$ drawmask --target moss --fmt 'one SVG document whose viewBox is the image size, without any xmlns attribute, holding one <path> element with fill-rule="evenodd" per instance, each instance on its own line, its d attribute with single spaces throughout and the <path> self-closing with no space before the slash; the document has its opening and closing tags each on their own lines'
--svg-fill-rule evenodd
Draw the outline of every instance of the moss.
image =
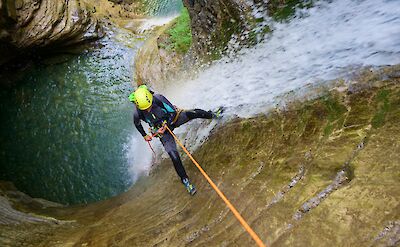
<svg viewBox="0 0 400 247">
<path fill-rule="evenodd" d="M 228 44 L 234 34 L 238 34 L 242 31 L 242 27 L 239 21 L 238 21 L 233 18 L 229 19 L 222 19 L 219 28 L 217 29 L 222 31 L 215 32 L 211 35 L 210 42 L 211 46 L 206 47 L 208 50 L 206 58 L 205 57 L 206 61 L 213 61 L 221 59 Z"/>
<path fill-rule="evenodd" d="M 186 8 L 182 8 L 180 16 L 175 20 L 175 24 L 169 29 L 165 32 L 169 37 L 159 44 L 160 47 L 170 51 L 175 51 L 179 53 L 184 54 L 188 51 L 192 43 L 192 35 L 190 25 L 190 18 L 188 10 Z"/>
<path fill-rule="evenodd" d="M 400 136 L 398 120 L 400 96 L 399 81 L 393 79 L 393 84 L 383 88 L 368 87 L 365 91 L 340 92 L 324 97 L 298 104 L 283 111 L 275 111 L 267 116 L 261 116 L 250 119 L 235 119 L 216 129 L 209 138 L 193 155 L 223 192 L 252 224 L 257 232 L 270 234 L 260 236 L 272 246 L 319 246 L 329 243 L 333 246 L 378 246 L 386 246 L 376 236 L 388 237 L 391 230 L 389 222 L 397 221 L 399 209 L 399 170 L 400 158 L 397 141 Z M 179 246 L 183 243 L 200 246 L 218 246 L 229 237 L 239 246 L 249 246 L 254 243 L 247 235 L 196 168 L 185 158 L 185 168 L 198 189 L 196 196 L 188 198 L 168 158 L 156 166 L 150 176 L 145 176 L 130 191 L 106 201 L 82 207 L 50 208 L 44 209 L 48 216 L 76 221 L 80 224 L 60 224 L 64 229 L 49 235 L 47 230 L 41 232 L 40 246 L 53 246 L 57 243 L 69 243 L 75 246 L 93 245 L 100 246 Z M 357 134 L 366 129 L 377 109 L 385 108 L 386 99 L 389 106 L 386 118 L 387 124 L 381 128 L 375 129 L 365 138 Z M 342 127 L 336 138 L 328 139 L 320 138 L 328 119 L 338 125 L 346 115 L 346 124 L 352 124 L 352 128 Z M 21 231 L 27 236 L 15 235 L 14 242 L 19 240 L 28 245 L 38 245 L 37 231 Z M 295 130 L 304 129 L 299 139 L 292 139 L 289 143 L 282 136 L 289 136 Z M 344 168 L 348 179 L 337 185 L 336 176 Z M 365 146 L 354 157 L 354 152 L 361 140 Z M 299 219 L 299 211 L 308 215 Z M 7 227 L 4 235 L 10 235 Z M 299 165 L 305 169 L 299 172 Z"/>
<path fill-rule="evenodd" d="M 337 127 L 342 127 L 343 125 L 344 119 L 344 115 L 347 111 L 347 109 L 344 105 L 340 103 L 338 98 L 330 96 L 329 97 L 324 98 L 323 103 L 326 108 L 327 112 L 327 117 L 328 122 L 325 128 L 324 129 L 324 136 L 328 136 L 332 133 L 336 126 Z"/>
<path fill-rule="evenodd" d="M 256 30 L 254 29 L 249 33 L 248 42 L 250 46 L 256 45 L 260 40 L 260 38 L 264 37 L 267 33 L 271 33 L 272 31 L 270 27 L 268 26 L 263 26 L 261 30 Z"/>
<path fill-rule="evenodd" d="M 376 100 L 379 106 L 378 110 L 372 119 L 371 123 L 373 128 L 378 128 L 383 126 L 385 121 L 386 116 L 391 107 L 391 105 L 389 101 L 389 91 L 385 89 L 383 89 L 378 92 L 376 96 Z"/>
<path fill-rule="evenodd" d="M 242 131 L 248 131 L 251 127 L 251 123 L 247 121 L 243 121 L 242 126 Z"/>
<path fill-rule="evenodd" d="M 209 57 L 211 61 L 218 60 L 222 58 L 222 52 L 216 48 L 210 52 L 210 56 Z"/>
<path fill-rule="evenodd" d="M 217 43 L 218 45 L 219 43 L 221 47 L 225 47 L 227 43 L 231 40 L 233 34 L 237 34 L 241 32 L 241 25 L 240 25 L 238 20 L 230 19 L 224 19 L 221 25 L 223 32 L 217 33 L 213 36 L 213 40 L 218 42 Z"/>
<path fill-rule="evenodd" d="M 324 136 L 328 136 L 333 132 L 334 126 L 335 125 L 329 124 L 324 128 Z"/>
<path fill-rule="evenodd" d="M 295 14 L 297 8 L 310 8 L 314 5 L 314 0 L 273 0 L 268 2 L 270 15 L 274 20 L 279 21 L 285 21 Z"/>
</svg>

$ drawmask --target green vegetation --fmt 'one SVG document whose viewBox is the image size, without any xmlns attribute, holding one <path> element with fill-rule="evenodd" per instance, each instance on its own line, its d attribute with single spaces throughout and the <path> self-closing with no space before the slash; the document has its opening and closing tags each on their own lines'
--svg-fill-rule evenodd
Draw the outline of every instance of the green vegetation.
<svg viewBox="0 0 400 247">
<path fill-rule="evenodd" d="M 325 128 L 324 131 L 324 136 L 328 136 L 332 133 L 336 126 L 338 128 L 343 128 L 344 115 L 347 111 L 346 107 L 339 102 L 339 99 L 332 97 L 326 97 L 323 101 L 327 111 L 327 117 L 328 123 Z"/>
<path fill-rule="evenodd" d="M 384 125 L 385 118 L 387 114 L 387 113 L 390 109 L 390 104 L 388 96 L 389 96 L 389 91 L 384 89 L 380 91 L 379 91 L 376 97 L 376 99 L 378 103 L 380 106 L 377 113 L 374 116 L 371 122 L 372 125 L 375 129 Z"/>
<path fill-rule="evenodd" d="M 182 8 L 180 16 L 176 18 L 175 23 L 171 28 L 166 31 L 166 33 L 169 37 L 163 41 L 159 46 L 170 51 L 175 51 L 179 53 L 184 54 L 188 51 L 192 43 L 192 37 L 190 25 L 190 18 L 188 10 L 186 8 Z"/>
<path fill-rule="evenodd" d="M 271 33 L 272 31 L 270 27 L 269 26 L 265 26 L 261 28 L 263 29 L 257 31 L 255 30 L 250 31 L 249 35 L 248 42 L 250 46 L 256 45 L 260 40 L 260 38 L 261 36 L 261 40 L 267 33 Z"/>
<path fill-rule="evenodd" d="M 232 39 L 232 35 L 236 34 L 246 38 L 239 41 L 241 46 L 252 47 L 264 39 L 265 35 L 272 32 L 271 28 L 263 23 L 266 20 L 262 17 L 256 18 L 250 18 L 246 20 L 246 24 L 244 25 L 239 13 L 235 9 L 231 9 L 227 6 L 229 15 L 225 18 L 221 18 L 221 23 L 219 27 L 221 31 L 214 33 L 211 38 L 212 47 L 208 48 L 210 52 L 210 60 L 219 60 L 223 55 L 227 46 L 228 42 Z M 268 7 L 269 15 L 276 21 L 287 21 L 296 13 L 296 9 L 311 8 L 314 4 L 316 0 L 270 0 L 268 3 Z M 243 29 L 248 30 L 248 35 L 242 34 Z"/>
<path fill-rule="evenodd" d="M 244 121 L 243 120 L 242 124 L 241 128 L 242 126 L 242 131 L 248 131 L 251 127 L 252 126 L 251 122 Z"/>
<path fill-rule="evenodd" d="M 272 0 L 267 4 L 269 4 L 269 8 L 270 16 L 277 21 L 284 21 L 288 20 L 288 18 L 294 15 L 296 11 L 297 8 L 310 8 L 313 6 L 314 0 Z"/>
</svg>

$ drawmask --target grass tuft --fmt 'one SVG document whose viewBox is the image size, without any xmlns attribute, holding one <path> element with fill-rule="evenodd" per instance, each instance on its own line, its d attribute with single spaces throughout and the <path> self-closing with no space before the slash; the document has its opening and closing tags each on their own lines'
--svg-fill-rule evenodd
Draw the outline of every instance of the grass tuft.
<svg viewBox="0 0 400 247">
<path fill-rule="evenodd" d="M 177 52 L 183 54 L 187 53 L 192 43 L 192 37 L 190 25 L 190 18 L 188 10 L 186 8 L 182 8 L 180 16 L 175 20 L 176 22 L 170 29 L 165 32 L 170 36 L 166 44 L 160 45 L 168 50 L 172 50 Z"/>
</svg>

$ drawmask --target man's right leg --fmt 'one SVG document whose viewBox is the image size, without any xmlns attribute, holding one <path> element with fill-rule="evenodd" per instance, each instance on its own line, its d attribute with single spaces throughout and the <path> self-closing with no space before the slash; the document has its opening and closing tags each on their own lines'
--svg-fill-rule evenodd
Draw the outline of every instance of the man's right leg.
<svg viewBox="0 0 400 247">
<path fill-rule="evenodd" d="M 184 168 L 182 164 L 182 162 L 179 155 L 178 151 L 170 151 L 168 153 L 173 163 L 175 169 L 182 182 L 183 182 L 185 178 L 187 179 L 188 177 Z"/>
<path fill-rule="evenodd" d="M 187 179 L 188 177 L 184 168 L 179 154 L 177 150 L 176 143 L 171 134 L 166 132 L 162 137 L 161 139 L 160 139 L 166 151 L 170 157 L 174 166 L 175 169 L 182 182 L 182 184 L 185 178 Z"/>
<path fill-rule="evenodd" d="M 173 163 L 175 169 L 185 187 L 190 194 L 193 195 L 197 192 L 193 184 L 191 184 L 189 180 L 185 170 L 182 164 L 179 153 L 178 153 L 175 141 L 173 137 L 170 133 L 165 133 L 160 139 L 165 149 L 169 155 Z"/>
</svg>

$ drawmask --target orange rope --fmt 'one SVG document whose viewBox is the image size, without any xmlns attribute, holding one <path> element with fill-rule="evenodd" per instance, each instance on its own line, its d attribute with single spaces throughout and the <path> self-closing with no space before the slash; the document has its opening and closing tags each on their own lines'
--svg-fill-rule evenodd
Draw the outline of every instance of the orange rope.
<svg viewBox="0 0 400 247">
<path fill-rule="evenodd" d="M 148 144 L 150 148 L 153 153 L 153 155 L 157 155 L 156 154 L 150 143 L 150 141 L 147 141 Z"/>
<path fill-rule="evenodd" d="M 202 174 L 217 193 L 226 204 L 245 229 L 251 236 L 257 244 L 260 247 L 265 247 L 264 243 L 261 240 L 251 227 L 248 224 L 236 209 L 210 178 L 207 174 L 198 163 L 192 156 L 170 129 L 167 125 L 165 125 L 167 130 L 168 130 L 177 142 L 182 148 L 192 161 L 195 164 Z"/>
</svg>

